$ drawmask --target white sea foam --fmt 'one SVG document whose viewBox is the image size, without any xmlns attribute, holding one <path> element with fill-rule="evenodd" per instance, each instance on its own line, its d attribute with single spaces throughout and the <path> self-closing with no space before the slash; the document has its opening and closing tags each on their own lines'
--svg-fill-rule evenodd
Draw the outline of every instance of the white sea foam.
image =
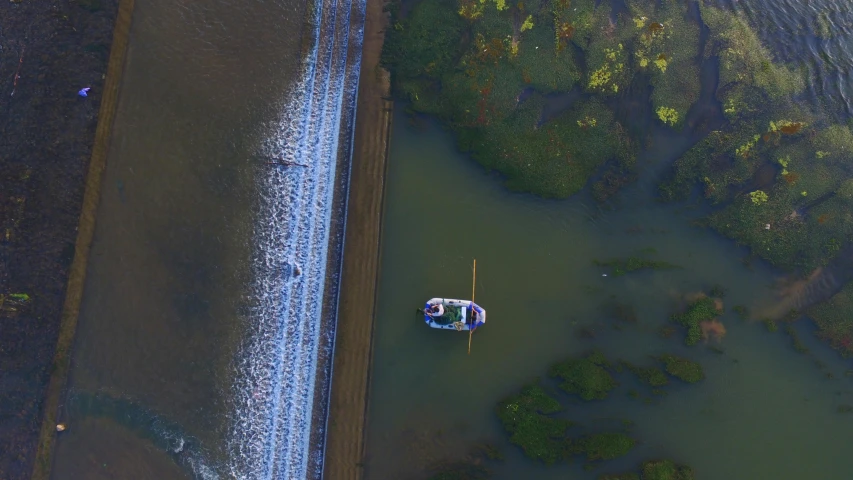
<svg viewBox="0 0 853 480">
<path fill-rule="evenodd" d="M 362 22 L 363 14 L 350 18 L 353 7 L 363 13 L 364 0 L 317 0 L 314 13 L 313 47 L 305 60 L 301 79 L 291 93 L 278 128 L 269 137 L 265 153 L 308 167 L 278 167 L 265 170 L 259 178 L 260 205 L 255 226 L 253 304 L 247 343 L 240 353 L 234 392 L 236 409 L 229 442 L 229 468 L 231 476 L 242 479 L 305 479 L 319 476 L 319 471 L 311 469 L 323 445 L 311 445 L 311 430 L 324 427 L 312 424 L 312 416 L 319 399 L 315 398 L 315 377 L 318 370 L 318 352 L 333 340 L 323 335 L 321 324 L 330 240 L 330 231 L 342 119 L 352 119 L 353 102 L 360 62 L 360 48 L 354 48 L 359 58 L 347 58 L 353 40 L 360 47 L 362 25 L 351 25 L 351 21 Z"/>
</svg>

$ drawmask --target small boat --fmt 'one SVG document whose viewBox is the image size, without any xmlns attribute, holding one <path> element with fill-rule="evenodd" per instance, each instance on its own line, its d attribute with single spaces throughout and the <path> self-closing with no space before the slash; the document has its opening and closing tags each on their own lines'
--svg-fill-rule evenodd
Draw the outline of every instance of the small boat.
<svg viewBox="0 0 853 480">
<path fill-rule="evenodd" d="M 437 298 L 433 298 L 426 302 L 424 309 L 424 319 L 427 325 L 433 328 L 463 331 L 474 330 L 485 323 L 486 319 L 486 310 L 471 301 L 465 300 Z"/>
</svg>

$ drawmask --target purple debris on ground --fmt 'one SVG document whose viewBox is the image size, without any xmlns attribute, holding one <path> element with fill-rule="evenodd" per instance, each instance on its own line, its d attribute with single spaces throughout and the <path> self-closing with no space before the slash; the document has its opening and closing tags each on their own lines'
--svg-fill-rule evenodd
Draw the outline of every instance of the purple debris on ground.
<svg viewBox="0 0 853 480">
<path fill-rule="evenodd" d="M 88 91 L 92 88 L 88 87 L 85 87 L 78 92 L 78 95 L 82 97 L 87 97 L 88 95 Z"/>
</svg>

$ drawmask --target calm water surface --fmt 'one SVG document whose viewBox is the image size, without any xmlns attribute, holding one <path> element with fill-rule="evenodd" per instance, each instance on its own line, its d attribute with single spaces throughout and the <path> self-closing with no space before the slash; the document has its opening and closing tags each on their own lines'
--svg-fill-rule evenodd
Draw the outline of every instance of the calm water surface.
<svg viewBox="0 0 853 480">
<path fill-rule="evenodd" d="M 619 195 L 611 209 L 600 210 L 584 193 L 567 201 L 551 202 L 507 192 L 496 178 L 456 151 L 452 138 L 429 120 L 412 123 L 398 105 L 390 159 L 369 423 L 367 478 L 426 478 L 430 466 L 463 458 L 473 443 L 492 442 L 507 454 L 506 462 L 495 467 L 495 478 L 595 479 L 599 474 L 632 470 L 644 459 L 664 457 L 695 467 L 698 479 L 849 479 L 853 464 L 847 448 L 853 441 L 853 417 L 838 413 L 838 406 L 853 403 L 853 385 L 845 373 L 850 366 L 812 336 L 809 323 L 797 323 L 798 333 L 812 353 L 797 354 L 789 337 L 731 314 L 732 305 L 755 306 L 770 298 L 779 273 L 760 263 L 743 264 L 748 252 L 707 230 L 691 226 L 704 213 L 700 205 L 667 206 L 655 203 L 656 183 L 674 159 L 691 145 L 685 138 L 664 131 L 652 132 L 652 147 L 641 155 L 641 180 Z M 669 352 L 700 361 L 708 378 L 697 385 L 671 385 L 668 395 L 645 401 L 626 395 L 639 385 L 627 375 L 618 376 L 620 386 L 606 402 L 571 404 L 564 415 L 596 431 L 620 430 L 620 419 L 634 421 L 630 433 L 642 443 L 627 456 L 586 472 L 581 463 L 546 466 L 529 461 L 508 440 L 493 410 L 496 403 L 526 383 L 546 374 L 551 363 L 597 348 L 610 357 L 648 364 L 648 356 Z M 750 17 L 781 61 L 792 63 L 810 79 L 810 88 L 802 99 L 838 119 L 850 116 L 850 43 L 853 38 L 853 16 L 841 2 L 743 0 L 726 4 Z M 686 348 L 680 336 L 665 340 L 657 334 L 689 293 L 709 290 L 715 285 L 726 287 L 724 324 L 728 332 L 721 341 Z M 428 329 L 413 309 L 434 296 L 470 298 L 472 262 L 477 257 L 477 302 L 489 310 L 489 323 L 475 334 L 471 356 L 466 354 L 467 335 Z M 592 260 L 635 255 L 652 250 L 650 257 L 680 265 L 683 269 L 604 277 Z M 636 324 L 619 324 L 611 313 L 615 302 L 631 306 L 637 313 Z M 593 339 L 578 335 L 582 328 L 596 333 Z M 425 181 L 439 173 L 437 186 Z"/>
</svg>

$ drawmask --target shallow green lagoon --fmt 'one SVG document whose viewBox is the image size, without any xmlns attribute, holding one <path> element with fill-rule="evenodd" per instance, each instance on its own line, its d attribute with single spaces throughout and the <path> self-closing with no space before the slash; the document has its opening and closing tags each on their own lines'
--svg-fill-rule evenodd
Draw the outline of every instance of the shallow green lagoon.
<svg viewBox="0 0 853 480">
<path fill-rule="evenodd" d="M 846 364 L 832 351 L 814 339 L 806 322 L 795 325 L 811 354 L 796 353 L 791 338 L 780 330 L 772 334 L 762 323 L 741 320 L 730 308 L 736 305 L 754 306 L 771 299 L 777 274 L 758 262 L 745 266 L 746 251 L 691 222 L 702 212 L 690 207 L 659 205 L 654 198 L 655 180 L 685 145 L 678 139 L 655 133 L 653 147 L 641 156 L 641 180 L 621 195 L 612 209 L 601 210 L 583 195 L 567 201 L 554 202 L 507 192 L 497 179 L 457 152 L 451 137 L 430 121 L 413 124 L 398 105 L 390 157 L 368 436 L 367 478 L 425 478 L 436 463 L 461 459 L 472 444 L 491 441 L 506 453 L 506 462 L 493 465 L 496 478 L 595 478 L 599 474 L 633 469 L 644 459 L 666 457 L 695 468 L 698 479 L 805 478 L 845 479 L 853 464 L 844 447 L 853 441 L 852 417 L 838 412 L 838 406 L 853 402 Z M 496 403 L 539 375 L 545 377 L 551 363 L 599 347 L 609 358 L 639 362 L 668 351 L 702 362 L 707 378 L 697 385 L 671 384 L 665 397 L 654 397 L 626 373 L 616 376 L 621 385 L 605 402 L 586 404 L 562 395 L 566 416 L 596 431 L 620 429 L 622 419 L 635 422 L 629 432 L 642 442 L 629 455 L 585 472 L 582 462 L 545 466 L 526 459 L 518 448 L 510 444 L 493 410 Z M 725 288 L 725 338 L 686 347 L 682 331 L 665 340 L 658 333 L 691 292 L 709 291 L 715 284 Z M 467 335 L 429 329 L 414 311 L 424 300 L 436 296 L 470 298 L 472 257 L 477 259 L 477 302 L 488 310 L 488 324 L 474 335 L 472 353 L 466 356 Z M 640 254 L 684 267 L 676 270 L 638 272 L 616 277 L 592 261 Z M 614 302 L 634 307 L 636 323 L 620 321 L 612 314 Z M 641 391 L 640 400 L 627 396 L 630 389 Z"/>
</svg>

